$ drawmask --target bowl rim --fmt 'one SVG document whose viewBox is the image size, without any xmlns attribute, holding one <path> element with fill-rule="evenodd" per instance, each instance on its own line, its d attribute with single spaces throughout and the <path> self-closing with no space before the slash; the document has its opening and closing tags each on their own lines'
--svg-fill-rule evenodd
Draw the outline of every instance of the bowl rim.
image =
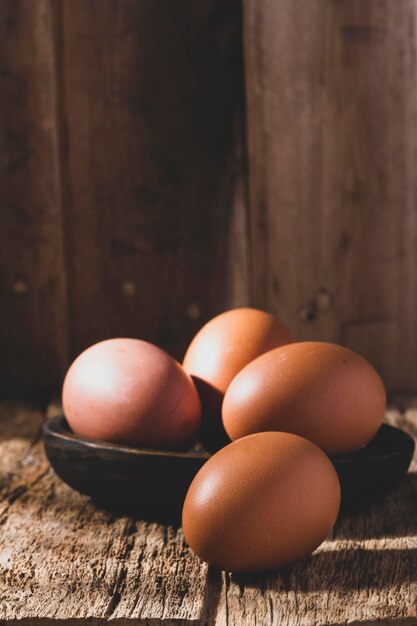
<svg viewBox="0 0 417 626">
<path fill-rule="evenodd" d="M 108 442 L 101 440 L 81 437 L 73 433 L 70 429 L 64 413 L 61 413 L 45 420 L 42 427 L 43 438 L 55 439 L 82 446 L 92 450 L 108 450 L 127 455 L 187 459 L 208 459 L 213 455 L 206 450 L 196 451 L 185 451 L 169 450 L 139 447 L 122 444 Z M 384 422 L 371 441 L 359 450 L 351 453 L 338 455 L 328 455 L 332 462 L 340 465 L 364 462 L 374 462 L 385 459 L 406 456 L 412 459 L 416 443 L 413 437 L 400 428 Z M 369 453 L 363 454 L 366 449 L 380 433 L 382 429 L 384 433 L 390 433 L 390 439 L 395 438 L 394 444 L 401 442 L 401 446 L 393 446 L 388 450 L 377 450 Z"/>
<path fill-rule="evenodd" d="M 179 458 L 184 459 L 209 459 L 211 455 L 206 450 L 198 451 L 186 451 L 168 450 L 138 447 L 115 443 L 108 442 L 96 439 L 84 438 L 77 435 L 70 430 L 65 414 L 61 413 L 46 420 L 43 424 L 42 429 L 43 439 L 52 439 L 65 441 L 65 442 L 79 445 L 92 450 L 107 450 L 127 455 L 140 456 Z"/>
<path fill-rule="evenodd" d="M 416 443 L 413 437 L 399 427 L 383 422 L 374 437 L 362 448 L 352 453 L 337 455 L 332 455 L 329 457 L 334 463 L 341 464 L 351 464 L 356 461 L 358 462 L 369 462 L 383 460 L 390 458 L 401 457 L 409 457 L 409 464 L 414 454 Z M 378 435 L 382 432 L 390 435 L 390 439 L 391 449 L 385 451 L 382 449 L 364 453 Z M 394 445 L 401 442 L 401 445 Z"/>
</svg>

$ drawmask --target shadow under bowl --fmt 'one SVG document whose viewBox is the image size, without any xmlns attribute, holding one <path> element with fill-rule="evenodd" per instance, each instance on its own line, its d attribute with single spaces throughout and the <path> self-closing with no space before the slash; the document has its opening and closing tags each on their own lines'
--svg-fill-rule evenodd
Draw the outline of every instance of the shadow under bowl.
<svg viewBox="0 0 417 626">
<path fill-rule="evenodd" d="M 186 452 L 145 449 L 81 438 L 72 433 L 64 416 L 60 415 L 50 419 L 43 426 L 43 439 L 46 456 L 58 476 L 74 489 L 89 496 L 100 506 L 122 513 L 135 514 L 144 519 L 176 523 L 180 520 L 182 507 L 187 490 L 197 472 L 212 455 L 198 446 Z M 415 442 L 409 435 L 397 428 L 383 424 L 373 440 L 358 452 L 331 458 L 340 480 L 342 493 L 342 509 L 349 510 L 364 507 L 395 487 L 407 472 L 414 452 Z"/>
</svg>

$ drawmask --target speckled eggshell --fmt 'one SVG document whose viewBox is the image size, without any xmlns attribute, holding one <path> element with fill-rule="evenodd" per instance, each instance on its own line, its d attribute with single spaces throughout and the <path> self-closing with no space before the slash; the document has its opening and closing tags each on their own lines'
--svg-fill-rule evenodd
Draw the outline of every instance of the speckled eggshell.
<svg viewBox="0 0 417 626">
<path fill-rule="evenodd" d="M 104 341 L 92 346 L 79 355 L 69 369 L 65 378 L 62 397 L 64 412 L 70 427 L 78 436 L 125 444 L 158 448 L 183 448 L 189 445 L 196 434 L 201 420 L 201 406 L 197 391 L 191 379 L 177 362 L 163 350 L 147 342 L 138 339 L 118 338 Z"/>
<path fill-rule="evenodd" d="M 239 308 L 224 312 L 212 319 L 199 331 L 190 344 L 183 361 L 183 367 L 193 378 L 200 394 L 203 410 L 203 437 L 215 448 L 227 443 L 221 420 L 221 407 L 225 391 L 238 372 L 256 357 L 272 349 L 295 341 L 292 333 L 273 315 L 260 310 L 249 308 Z"/>
<path fill-rule="evenodd" d="M 238 572 L 275 570 L 307 556 L 322 543 L 334 525 L 340 506 L 340 487 L 337 475 L 328 457 L 314 444 L 298 436 L 286 433 L 266 432 L 247 436 L 226 446 L 210 458 L 195 477 L 186 496 L 182 517 L 184 534 L 193 551 L 204 561 L 221 569 Z"/>
<path fill-rule="evenodd" d="M 386 393 L 381 379 L 375 369 L 361 356 L 342 346 L 321 342 L 300 342 L 273 350 L 256 359 L 242 370 L 234 379 L 226 393 L 222 409 L 224 426 L 230 438 L 234 440 L 252 433 L 272 430 L 290 432 L 305 437 L 318 445 L 328 454 L 337 455 L 358 450 L 372 439 L 381 425 L 386 407 Z"/>
</svg>

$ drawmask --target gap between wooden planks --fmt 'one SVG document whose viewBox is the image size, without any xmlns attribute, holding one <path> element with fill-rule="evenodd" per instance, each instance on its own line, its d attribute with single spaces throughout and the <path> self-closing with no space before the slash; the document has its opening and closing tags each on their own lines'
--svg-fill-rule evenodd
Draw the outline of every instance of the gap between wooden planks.
<svg viewBox="0 0 417 626">
<path fill-rule="evenodd" d="M 0 623 L 43 626 L 62 623 L 75 624 L 113 622 L 119 624 L 179 625 L 186 624 L 223 626 L 299 626 L 353 624 L 368 626 L 384 623 L 405 626 L 417 624 L 417 466 L 415 459 L 410 474 L 392 494 L 366 514 L 346 517 L 338 522 L 331 537 L 309 558 L 279 574 L 264 576 L 246 576 L 212 571 L 199 561 L 187 547 L 180 529 L 145 522 L 95 509 L 88 499 L 73 491 L 54 476 L 43 454 L 39 433 L 44 414 L 38 407 L 16 402 L 3 402 L 0 409 Z M 399 400 L 387 415 L 387 420 L 417 436 L 417 400 Z"/>
</svg>

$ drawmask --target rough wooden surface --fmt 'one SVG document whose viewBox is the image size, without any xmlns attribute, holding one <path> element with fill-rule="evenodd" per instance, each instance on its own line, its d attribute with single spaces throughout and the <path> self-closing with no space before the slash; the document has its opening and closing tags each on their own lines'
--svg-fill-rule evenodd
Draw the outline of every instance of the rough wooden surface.
<svg viewBox="0 0 417 626">
<path fill-rule="evenodd" d="M 129 621 L 140 621 L 148 618 L 194 620 L 202 617 L 206 582 L 206 569 L 185 545 L 181 530 L 117 516 L 95 509 L 87 498 L 74 492 L 55 477 L 42 453 L 41 444 L 37 439 L 42 414 L 38 411 L 10 404 L 1 406 L 0 425 L 1 430 L 0 555 L 0 621 L 41 619 L 54 622 L 75 618 L 81 623 L 89 617 L 104 620 L 123 619 Z"/>
<path fill-rule="evenodd" d="M 181 624 L 228 626 L 325 626 L 346 624 L 414 626 L 417 622 L 417 458 L 404 482 L 383 501 L 365 513 L 348 516 L 339 520 L 330 538 L 308 559 L 278 574 L 269 576 L 242 576 L 210 570 L 190 552 L 179 529 L 144 522 L 95 509 L 88 499 L 72 491 L 54 476 L 44 457 L 38 436 L 43 413 L 35 407 L 13 403 L 2 403 L 0 407 L 0 623 L 45 626 L 61 623 L 82 624 L 89 618 L 95 623 L 114 622 L 118 624 L 170 624 L 172 619 Z M 387 416 L 387 421 L 404 429 L 417 438 L 417 400 L 399 399 Z"/>
<path fill-rule="evenodd" d="M 252 279 L 253 303 L 278 311 L 301 339 L 335 340 L 361 352 L 376 365 L 390 390 L 414 390 L 417 378 L 417 327 L 414 316 L 417 306 L 416 186 L 417 149 L 417 0 L 278 0 L 274 2 L 244 1 Z"/>
</svg>

